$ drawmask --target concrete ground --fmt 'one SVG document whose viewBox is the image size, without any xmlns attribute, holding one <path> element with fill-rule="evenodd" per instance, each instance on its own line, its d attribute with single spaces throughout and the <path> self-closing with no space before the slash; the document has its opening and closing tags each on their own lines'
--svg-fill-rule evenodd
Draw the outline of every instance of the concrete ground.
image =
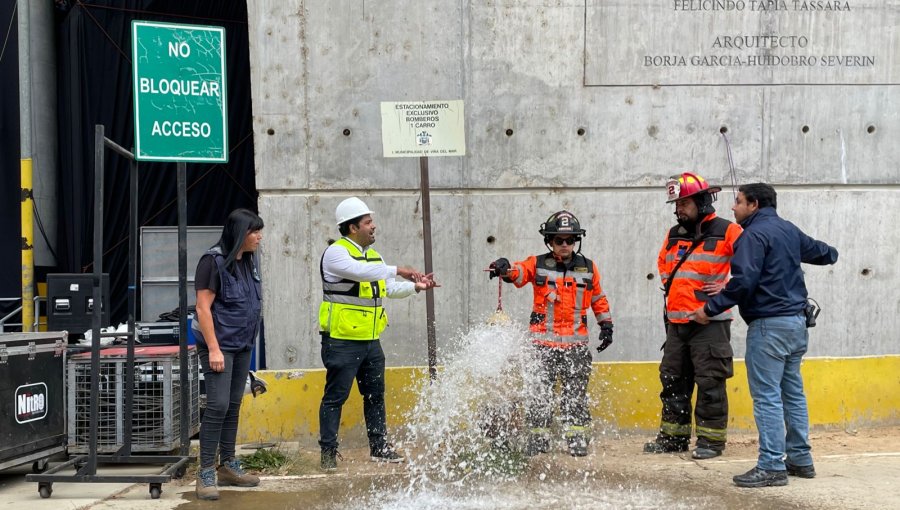
<svg viewBox="0 0 900 510">
<path fill-rule="evenodd" d="M 732 435 L 725 456 L 707 461 L 692 461 L 688 455 L 650 455 L 638 453 L 647 436 L 598 437 L 593 443 L 591 455 L 579 460 L 560 453 L 539 456 L 532 461 L 524 484 L 530 487 L 544 479 L 540 472 L 589 472 L 592 479 L 612 487 L 660 491 L 673 501 L 681 502 L 679 508 L 734 508 L 841 509 L 900 508 L 900 428 L 876 428 L 858 430 L 815 432 L 811 436 L 818 477 L 811 480 L 792 478 L 786 488 L 742 489 L 734 486 L 730 478 L 755 466 L 756 440 L 752 435 Z M 0 473 L 0 509 L 56 510 L 65 509 L 148 509 L 241 508 L 248 505 L 274 510 L 285 508 L 328 508 L 335 505 L 333 495 L 355 485 L 363 492 L 370 481 L 379 477 L 403 478 L 406 465 L 377 465 L 367 461 L 365 449 L 350 449 L 342 452 L 345 458 L 336 474 L 327 475 L 315 472 L 288 477 L 264 477 L 260 487 L 253 489 L 224 489 L 219 502 L 197 502 L 193 493 L 193 479 L 177 480 L 164 485 L 160 500 L 150 500 L 147 484 L 82 484 L 54 483 L 51 499 L 40 499 L 36 483 L 25 482 L 24 473 L 30 472 L 30 465 Z M 157 466 L 116 466 L 115 472 L 148 473 Z M 541 504 L 524 504 L 521 508 L 543 508 Z M 657 508 L 651 503 L 631 508 Z M 564 503 L 553 508 L 567 508 Z"/>
</svg>

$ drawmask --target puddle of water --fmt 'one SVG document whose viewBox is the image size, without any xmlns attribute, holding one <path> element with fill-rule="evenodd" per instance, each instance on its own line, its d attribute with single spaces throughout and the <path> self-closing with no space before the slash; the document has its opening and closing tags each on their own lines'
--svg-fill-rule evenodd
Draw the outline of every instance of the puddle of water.
<svg viewBox="0 0 900 510">
<path fill-rule="evenodd" d="M 354 510 L 377 509 L 413 510 L 443 508 L 482 510 L 566 509 L 586 508 L 595 509 L 623 509 L 664 508 L 672 510 L 685 510 L 698 508 L 694 504 L 674 501 L 661 492 L 648 490 L 623 490 L 569 483 L 531 485 L 514 483 L 506 483 L 501 485 L 473 487 L 459 486 L 448 486 L 419 491 L 411 494 L 395 493 L 369 497 L 357 504 L 351 504 L 347 507 Z"/>
<path fill-rule="evenodd" d="M 345 510 L 416 509 L 444 508 L 513 510 L 539 508 L 644 509 L 747 508 L 723 503 L 703 492 L 677 487 L 660 489 L 644 487 L 616 472 L 614 466 L 601 466 L 602 457 L 594 455 L 576 460 L 565 454 L 560 432 L 556 431 L 555 453 L 529 459 L 521 453 L 527 430 L 524 418 L 525 405 L 558 406 L 556 400 L 542 401 L 534 390 L 538 386 L 536 363 L 528 344 L 526 327 L 508 323 L 490 326 L 476 326 L 454 339 L 437 380 L 419 386 L 419 398 L 404 429 L 398 432 L 398 446 L 408 458 L 405 473 L 387 476 L 359 472 L 358 466 L 344 465 L 340 475 L 298 480 L 267 481 L 262 491 L 223 491 L 222 497 L 230 508 L 254 507 L 269 510 L 285 509 L 340 508 Z M 192 501 L 180 509 L 213 508 L 214 503 Z"/>
<path fill-rule="evenodd" d="M 679 494 L 632 485 L 617 485 L 601 479 L 555 480 L 523 479 L 494 483 L 474 483 L 470 480 L 459 483 L 436 484 L 426 488 L 418 487 L 411 491 L 407 479 L 385 477 L 363 478 L 330 477 L 316 480 L 267 481 L 263 490 L 222 490 L 219 502 L 196 501 L 191 493 L 184 495 L 190 501 L 178 506 L 179 510 L 201 510 L 219 508 L 263 508 L 267 510 L 320 510 L 338 508 L 345 510 L 389 510 L 455 509 L 462 510 L 590 509 L 607 510 L 664 508 L 668 510 L 722 509 L 737 509 L 754 508 L 747 500 L 742 503 L 724 501 L 714 497 Z"/>
</svg>

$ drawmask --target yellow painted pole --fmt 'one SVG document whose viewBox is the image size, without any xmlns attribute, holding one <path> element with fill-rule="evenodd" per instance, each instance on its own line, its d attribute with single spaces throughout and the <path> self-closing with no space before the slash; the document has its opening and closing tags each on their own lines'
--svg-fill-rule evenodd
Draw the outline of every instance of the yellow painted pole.
<svg viewBox="0 0 900 510">
<path fill-rule="evenodd" d="M 34 284 L 33 217 L 32 170 L 32 158 L 23 158 L 21 162 L 21 223 L 22 303 L 22 331 L 31 332 L 34 320 Z"/>
</svg>

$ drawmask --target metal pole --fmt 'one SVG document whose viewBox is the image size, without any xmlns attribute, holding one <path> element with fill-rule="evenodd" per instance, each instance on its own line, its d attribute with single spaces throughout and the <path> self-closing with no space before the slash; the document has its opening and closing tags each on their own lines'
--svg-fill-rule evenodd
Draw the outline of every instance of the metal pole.
<svg viewBox="0 0 900 510">
<path fill-rule="evenodd" d="M 135 343 L 137 332 L 135 327 L 136 311 L 135 291 L 137 278 L 136 260 L 137 254 L 138 202 L 138 171 L 137 161 L 129 154 L 130 158 L 129 187 L 129 229 L 128 284 L 127 294 L 128 314 L 127 328 L 130 333 L 127 338 L 125 399 L 124 432 L 123 444 L 116 455 L 120 457 L 128 457 L 132 454 L 133 428 L 133 408 L 135 381 Z M 106 143 L 117 147 L 112 141 L 106 139 Z"/>
<path fill-rule="evenodd" d="M 190 448 L 190 437 L 189 432 L 192 421 L 189 392 L 188 379 L 187 326 L 187 270 L 186 223 L 187 219 L 186 162 L 177 162 L 177 197 L 178 219 L 178 271 L 179 293 L 180 383 L 181 404 L 180 411 L 181 455 L 188 455 Z"/>
<path fill-rule="evenodd" d="M 428 159 L 425 155 L 420 160 L 420 184 L 422 200 L 423 220 L 424 254 L 425 274 L 433 273 L 432 256 L 432 242 L 430 210 L 430 201 Z M 435 317 L 434 296 L 433 289 L 427 289 L 426 294 L 426 311 L 429 373 L 431 380 L 436 379 L 436 348 Z"/>
<path fill-rule="evenodd" d="M 94 197 L 93 268 L 93 284 L 92 293 L 93 305 L 92 322 L 90 398 L 90 433 L 88 461 L 78 473 L 80 475 L 95 475 L 97 468 L 97 451 L 99 408 L 100 352 L 102 305 L 102 275 L 104 195 L 104 125 L 95 125 L 94 168 Z"/>
<path fill-rule="evenodd" d="M 21 258 L 22 332 L 32 332 L 35 315 L 34 296 L 34 254 L 33 219 L 32 158 L 22 158 L 21 163 L 20 179 L 21 184 L 20 197 L 21 225 Z"/>
<path fill-rule="evenodd" d="M 32 178 L 32 97 L 30 27 L 30 1 L 18 2 L 19 96 L 21 198 L 21 253 L 22 323 L 22 331 L 31 331 L 34 318 L 34 289 L 33 285 L 34 273 L 33 206 Z"/>
<path fill-rule="evenodd" d="M 130 227 L 129 250 L 129 285 L 128 289 L 129 309 L 129 330 L 134 330 L 134 323 L 137 319 L 137 308 L 136 289 L 138 279 L 137 268 L 139 226 L 138 169 L 138 164 L 136 160 L 131 159 L 130 164 Z"/>
</svg>

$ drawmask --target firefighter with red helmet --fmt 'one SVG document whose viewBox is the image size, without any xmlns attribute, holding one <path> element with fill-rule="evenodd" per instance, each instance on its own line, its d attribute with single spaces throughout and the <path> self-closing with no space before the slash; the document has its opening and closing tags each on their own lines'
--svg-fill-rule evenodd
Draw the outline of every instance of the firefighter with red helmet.
<svg viewBox="0 0 900 510">
<path fill-rule="evenodd" d="M 529 457 L 549 451 L 553 407 L 550 403 L 557 383 L 560 387 L 560 406 L 568 450 L 573 457 L 587 456 L 590 416 L 587 393 L 592 360 L 588 345 L 588 312 L 593 315 L 600 328 L 600 352 L 612 344 L 613 326 L 609 304 L 600 284 L 600 274 L 596 264 L 581 254 L 581 241 L 585 234 L 577 218 L 570 212 L 564 210 L 552 214 L 539 230 L 549 251 L 512 264 L 504 257 L 491 264 L 491 278 L 498 276 L 518 287 L 533 284 L 533 305 L 530 322 L 531 340 L 540 363 L 539 385 L 526 411 L 526 421 L 530 430 L 525 452 Z"/>
<path fill-rule="evenodd" d="M 691 313 L 720 291 L 728 278 L 734 243 L 742 231 L 740 226 L 716 215 L 712 204 L 721 188 L 711 186 L 699 175 L 685 172 L 670 179 L 667 184 L 667 203 L 675 203 L 676 225 L 670 229 L 658 255 L 658 268 L 664 291 L 666 336 L 660 369 L 662 410 L 660 428 L 655 440 L 644 444 L 644 453 L 684 452 L 688 450 L 692 431 L 692 394 L 696 385 L 697 395 L 693 416 L 697 441 L 691 456 L 696 459 L 708 459 L 722 455 L 727 437 L 728 409 L 726 379 L 733 376 L 733 352 L 730 340 L 731 311 L 727 310 L 716 316 L 706 325 L 691 320 Z"/>
</svg>

